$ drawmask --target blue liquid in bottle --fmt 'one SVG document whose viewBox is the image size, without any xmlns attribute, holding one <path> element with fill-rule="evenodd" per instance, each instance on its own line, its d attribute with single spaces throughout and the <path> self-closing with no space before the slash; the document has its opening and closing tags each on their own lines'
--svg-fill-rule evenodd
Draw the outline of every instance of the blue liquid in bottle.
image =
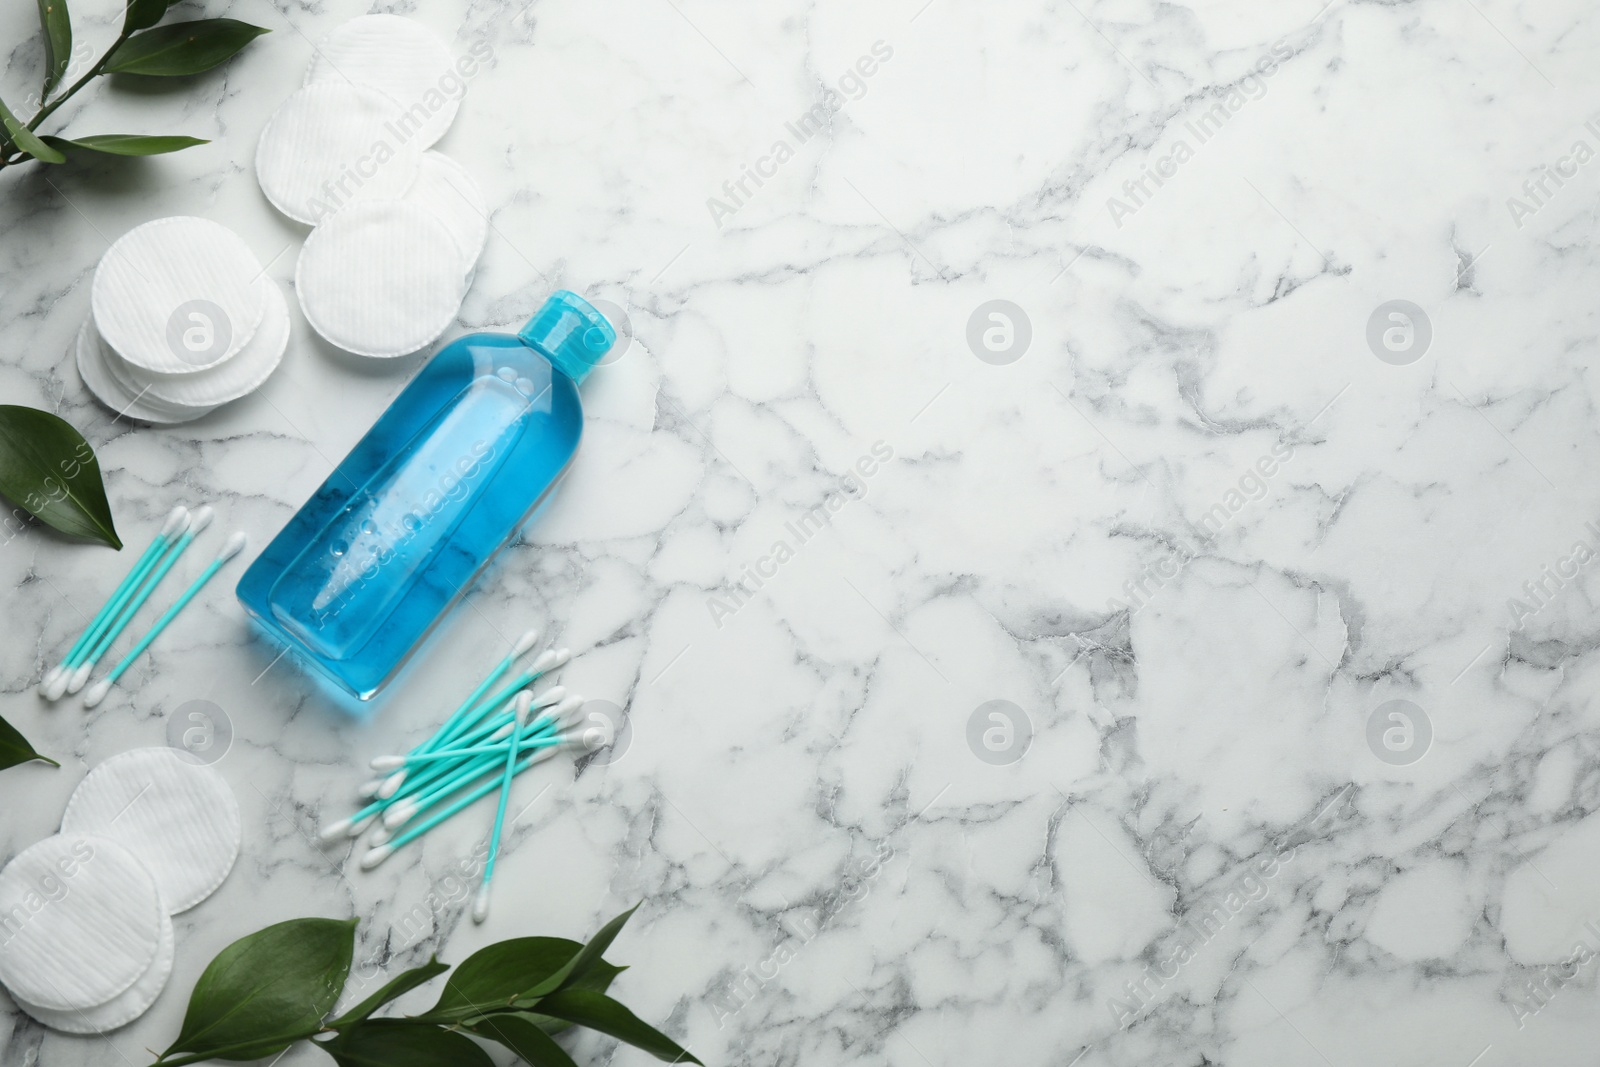
<svg viewBox="0 0 1600 1067">
<path fill-rule="evenodd" d="M 583 427 L 578 385 L 615 342 L 615 331 L 600 313 L 574 293 L 556 292 L 517 336 L 479 332 L 456 339 L 431 359 L 250 567 L 236 588 L 243 605 L 264 628 L 350 693 L 365 701 L 380 690 L 560 481 L 576 452 Z"/>
</svg>

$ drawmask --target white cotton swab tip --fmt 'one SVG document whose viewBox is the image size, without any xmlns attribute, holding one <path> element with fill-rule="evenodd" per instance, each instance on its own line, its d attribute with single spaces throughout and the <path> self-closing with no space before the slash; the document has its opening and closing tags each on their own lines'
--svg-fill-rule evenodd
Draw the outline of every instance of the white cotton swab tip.
<svg viewBox="0 0 1600 1067">
<path fill-rule="evenodd" d="M 371 870 L 388 858 L 394 851 L 393 847 L 386 844 L 372 849 L 361 859 L 361 866 L 363 870 Z"/>
<path fill-rule="evenodd" d="M 563 700 L 554 708 L 548 717 L 557 721 L 557 729 L 563 728 L 580 719 L 582 710 L 588 699 L 582 695 L 574 693 Z"/>
<path fill-rule="evenodd" d="M 566 689 L 560 685 L 556 685 L 537 695 L 534 700 L 533 708 L 537 710 L 557 704 L 567 695 Z"/>
<path fill-rule="evenodd" d="M 391 830 L 397 828 L 410 819 L 418 811 L 415 803 L 409 799 L 402 799 L 383 813 L 382 820 L 385 827 Z"/>
<path fill-rule="evenodd" d="M 540 632 L 536 629 L 530 629 L 521 636 L 515 645 L 511 653 L 513 659 L 518 658 L 530 651 L 537 642 Z"/>
<path fill-rule="evenodd" d="M 196 536 L 205 530 L 210 524 L 215 515 L 212 506 L 204 505 L 192 514 L 188 532 Z"/>
<path fill-rule="evenodd" d="M 374 830 L 369 840 L 373 846 L 380 846 L 385 844 L 390 840 L 392 836 L 387 828 L 380 826 L 378 829 Z"/>
<path fill-rule="evenodd" d="M 350 825 L 350 820 L 347 818 L 338 820 L 322 828 L 319 833 L 319 840 L 325 843 L 329 843 L 346 836 Z"/>
<path fill-rule="evenodd" d="M 394 796 L 404 782 L 407 776 L 408 771 L 402 768 L 386 779 L 378 791 L 376 798 L 386 800 Z"/>
<path fill-rule="evenodd" d="M 94 664 L 90 662 L 86 662 L 70 673 L 65 689 L 67 693 L 75 694 L 79 692 L 88 681 Z"/>
<path fill-rule="evenodd" d="M 88 690 L 84 697 L 83 703 L 86 709 L 92 709 L 104 700 L 111 688 L 110 680 L 102 680 Z"/>
<path fill-rule="evenodd" d="M 219 561 L 226 561 L 236 555 L 246 547 L 248 540 L 246 534 L 241 530 L 231 535 L 215 558 Z"/>
<path fill-rule="evenodd" d="M 357 821 L 351 822 L 347 820 L 346 837 L 357 838 L 378 819 L 378 814 L 374 813 Z"/>
<path fill-rule="evenodd" d="M 393 771 L 401 767 L 405 766 L 406 760 L 405 756 L 391 755 L 373 757 L 370 764 L 371 769 L 379 771 Z M 374 794 L 383 783 L 382 782 L 377 782 L 374 788 Z"/>
<path fill-rule="evenodd" d="M 60 699 L 66 692 L 72 677 L 72 670 L 63 667 L 60 672 L 52 682 L 45 694 L 48 700 L 53 701 Z"/>
<path fill-rule="evenodd" d="M 472 916 L 475 923 L 481 924 L 487 919 L 489 912 L 490 897 L 488 884 L 484 883 L 480 887 L 475 899 L 472 912 Z"/>
<path fill-rule="evenodd" d="M 537 675 L 547 673 L 560 667 L 570 660 L 571 656 L 570 650 L 563 648 L 561 649 L 549 649 L 541 653 L 528 668 L 528 672 Z"/>
<path fill-rule="evenodd" d="M 55 699 L 50 696 L 50 691 L 57 681 L 66 671 L 65 666 L 59 665 L 45 674 L 39 683 L 38 690 L 39 695 L 48 699 Z"/>
<path fill-rule="evenodd" d="M 189 519 L 188 509 L 182 505 L 177 505 L 168 514 L 158 536 L 165 538 L 169 538 L 180 533 L 187 527 Z"/>
<path fill-rule="evenodd" d="M 375 797 L 383 782 L 383 778 L 378 778 L 367 781 L 360 786 L 357 791 L 358 796 L 364 799 Z"/>
</svg>

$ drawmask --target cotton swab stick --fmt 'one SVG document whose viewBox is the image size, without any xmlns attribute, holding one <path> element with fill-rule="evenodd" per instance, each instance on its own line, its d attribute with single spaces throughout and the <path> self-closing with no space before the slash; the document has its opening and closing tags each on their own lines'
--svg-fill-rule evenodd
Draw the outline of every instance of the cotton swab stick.
<svg viewBox="0 0 1600 1067">
<path fill-rule="evenodd" d="M 479 925 L 488 918 L 490 900 L 490 888 L 502 840 L 506 812 L 521 745 L 522 731 L 528 723 L 534 695 L 525 691 L 518 696 L 515 707 L 516 727 L 511 733 L 498 803 L 482 880 L 473 907 L 473 921 Z"/>
<path fill-rule="evenodd" d="M 433 747 L 440 737 L 450 730 L 473 709 L 486 692 L 508 672 L 515 662 L 532 649 L 537 642 L 540 632 L 536 629 L 530 629 L 521 636 L 513 648 L 446 720 L 442 727 L 426 742 L 413 751 L 426 751 Z"/>
<path fill-rule="evenodd" d="M 374 757 L 368 764 L 372 769 L 385 772 L 416 763 L 445 760 L 469 753 L 469 749 L 483 744 L 500 742 L 509 736 L 514 723 L 511 715 L 499 715 L 483 724 L 478 728 L 452 741 L 450 747 L 429 749 L 420 747 L 405 755 L 391 755 Z M 532 707 L 536 711 L 560 703 L 567 695 L 564 687 L 557 685 L 535 696 Z M 537 726 L 543 716 L 538 716 L 531 725 Z"/>
<path fill-rule="evenodd" d="M 529 667 L 490 701 L 481 704 L 452 726 L 439 732 L 430 748 L 442 748 L 478 725 L 484 717 L 501 707 L 520 690 L 567 663 L 571 657 L 570 649 L 547 649 L 539 655 Z"/>
<path fill-rule="evenodd" d="M 169 551 L 174 543 L 173 538 L 187 531 L 193 519 L 186 509 L 183 516 L 178 522 L 174 535 L 163 542 L 159 551 L 150 554 L 136 566 L 130 578 L 114 596 L 91 627 L 89 638 L 78 651 L 64 660 L 58 673 L 51 681 L 45 695 L 47 699 L 54 701 L 66 693 L 73 678 L 75 670 L 98 645 L 105 632 L 117 622 L 129 600 L 136 595 L 148 576 L 159 564 L 164 554 Z"/>
<path fill-rule="evenodd" d="M 146 634 L 124 657 L 107 676 L 89 690 L 84 699 L 85 708 L 93 708 L 102 701 L 116 682 L 128 668 L 149 646 L 220 568 L 244 548 L 247 540 L 244 532 L 236 532 L 229 539 L 214 559 L 154 624 Z"/>
<path fill-rule="evenodd" d="M 70 671 L 77 663 L 77 658 L 97 636 L 126 598 L 152 566 L 171 539 L 188 526 L 188 510 L 180 505 L 173 508 L 151 542 L 73 644 L 60 664 L 45 675 L 40 684 L 39 693 L 48 697 L 55 680 Z"/>
<path fill-rule="evenodd" d="M 459 770 L 452 768 L 453 773 L 441 784 L 436 784 L 424 794 L 400 799 L 382 813 L 384 827 L 393 830 L 446 797 L 494 770 L 497 760 L 491 755 L 476 758 Z M 546 747 L 549 743 L 547 739 L 558 730 L 566 728 L 581 718 L 581 708 L 586 699 L 574 693 L 555 710 L 560 714 L 540 717 L 527 729 L 524 747 Z"/>
<path fill-rule="evenodd" d="M 518 690 L 565 664 L 570 658 L 570 651 L 564 648 L 543 652 L 529 668 L 493 697 L 458 719 L 454 726 L 441 730 L 436 739 L 427 743 L 432 747 L 441 747 L 448 744 L 462 733 L 472 728 L 478 721 L 498 708 Z M 408 771 L 403 769 L 396 772 L 380 787 L 377 795 L 380 800 L 392 799 L 408 775 Z"/>
<path fill-rule="evenodd" d="M 213 509 L 203 505 L 193 516 L 189 527 L 166 552 L 160 563 L 97 641 L 92 651 L 72 673 L 65 691 L 75 694 L 82 689 L 98 662 L 196 537 L 208 527 L 213 517 Z"/>
<path fill-rule="evenodd" d="M 394 804 L 427 786 L 441 776 L 448 774 L 455 766 L 449 763 L 441 763 L 436 766 L 420 770 L 405 782 L 402 787 L 388 798 L 376 799 L 350 816 L 327 825 L 319 831 L 319 838 L 326 843 L 342 837 L 358 837 Z M 491 759 L 489 765 L 497 762 Z"/>
<path fill-rule="evenodd" d="M 361 862 L 362 868 L 368 870 L 375 868 L 398 849 L 426 833 L 499 787 L 499 782 L 491 781 L 461 799 L 395 839 L 370 850 Z M 563 745 L 543 748 L 522 760 L 514 773 L 520 774 L 534 766 L 551 758 L 567 747 L 578 747 L 584 744 L 582 738 L 567 738 Z"/>
<path fill-rule="evenodd" d="M 572 657 L 568 648 L 546 650 L 523 672 L 486 701 L 477 699 L 510 670 L 513 661 L 537 640 L 537 631 L 530 631 L 522 636 L 513 650 L 448 718 L 433 737 L 411 749 L 412 756 L 447 747 L 460 748 L 494 734 L 509 721 L 509 716 L 494 714 L 514 700 L 516 693 L 539 678 L 565 664 Z M 499 762 L 496 755 L 474 757 L 457 755 L 447 760 L 428 761 L 423 767 L 402 766 L 392 774 L 363 784 L 358 794 L 373 801 L 350 816 L 326 825 L 319 832 L 319 838 L 327 843 L 344 836 L 358 837 L 392 806 L 426 787 L 436 787 L 440 780 L 463 774 L 474 776 Z M 556 700 L 564 691 L 558 685 L 535 699 L 535 708 Z"/>
<path fill-rule="evenodd" d="M 441 762 L 434 766 L 423 768 L 404 778 L 405 772 L 363 784 L 359 795 L 379 797 L 352 815 L 328 825 L 319 832 L 319 838 L 325 842 L 330 842 L 346 836 L 358 837 L 392 804 L 419 791 L 456 768 L 449 762 Z M 382 795 L 383 789 L 388 788 L 391 781 L 396 781 L 397 787 L 387 796 Z"/>
</svg>

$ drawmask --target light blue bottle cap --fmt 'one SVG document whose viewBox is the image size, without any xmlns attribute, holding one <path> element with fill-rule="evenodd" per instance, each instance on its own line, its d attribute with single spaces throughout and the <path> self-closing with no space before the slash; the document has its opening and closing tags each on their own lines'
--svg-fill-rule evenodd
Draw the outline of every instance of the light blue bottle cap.
<svg viewBox="0 0 1600 1067">
<path fill-rule="evenodd" d="M 611 349 L 616 340 L 616 331 L 601 313 L 577 294 L 562 289 L 554 293 L 518 334 L 521 339 L 535 348 L 574 383 L 580 383 Z"/>
</svg>

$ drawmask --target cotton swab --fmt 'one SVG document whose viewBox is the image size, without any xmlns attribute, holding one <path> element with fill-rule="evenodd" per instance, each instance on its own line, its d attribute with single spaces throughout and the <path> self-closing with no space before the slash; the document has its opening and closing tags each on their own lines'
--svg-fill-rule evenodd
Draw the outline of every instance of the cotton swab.
<svg viewBox="0 0 1600 1067">
<path fill-rule="evenodd" d="M 188 526 L 188 509 L 180 505 L 172 509 L 154 538 L 75 641 L 59 665 L 46 674 L 39 687 L 39 694 L 53 700 L 50 693 L 56 681 L 76 666 L 80 655 L 95 639 L 122 603 L 152 566 L 170 541 Z"/>
<path fill-rule="evenodd" d="M 516 725 L 510 736 L 500 794 L 482 879 L 472 912 L 474 922 L 480 924 L 488 918 L 490 900 L 490 888 L 501 844 L 506 813 L 522 739 L 522 730 L 528 725 L 533 699 L 532 693 L 525 691 L 518 696 L 515 707 Z"/>
<path fill-rule="evenodd" d="M 453 729 L 456 724 L 473 709 L 486 692 L 508 672 L 515 662 L 532 649 L 537 642 L 540 632 L 536 629 L 530 629 L 519 638 L 512 650 L 482 681 L 446 720 L 443 726 L 426 742 L 415 751 L 427 751 L 443 736 Z"/>
<path fill-rule="evenodd" d="M 453 741 L 451 747 L 430 749 L 423 745 L 409 754 L 374 757 L 369 764 L 372 769 L 379 771 L 391 771 L 411 764 L 449 759 L 468 754 L 478 754 L 473 751 L 487 734 L 487 742 L 500 742 L 509 736 L 514 724 L 510 716 L 501 716 L 485 724 L 480 729 Z M 561 703 L 567 694 L 564 687 L 557 685 L 534 697 L 532 707 L 535 711 Z M 542 716 L 535 719 L 532 725 L 537 726 Z M 496 745 L 494 751 L 500 751 L 504 746 Z"/>
<path fill-rule="evenodd" d="M 423 794 L 400 799 L 383 812 L 382 819 L 385 827 L 392 830 L 465 786 L 491 772 L 498 762 L 492 755 L 475 759 Z M 539 717 L 526 732 L 523 748 L 544 747 L 565 742 L 564 737 L 551 740 L 552 734 L 573 724 L 580 717 L 585 698 L 575 694 L 562 703 L 556 710 L 558 714 Z"/>
<path fill-rule="evenodd" d="M 524 769 L 548 758 L 562 747 L 581 742 L 551 735 L 567 723 L 582 699 L 573 700 L 559 684 L 535 696 L 528 687 L 539 678 L 561 667 L 572 658 L 568 648 L 548 649 L 489 698 L 483 696 L 514 669 L 515 661 L 531 649 L 539 634 L 530 630 L 443 722 L 438 731 L 404 756 L 374 758 L 374 770 L 393 772 L 362 784 L 359 795 L 372 801 L 353 814 L 322 827 L 318 836 L 327 843 L 344 836 L 358 837 L 382 818 L 384 824 L 374 835 L 374 845 L 389 845 L 394 820 L 405 821 L 492 773 L 496 783 L 505 781 L 507 767 Z M 520 722 L 514 708 L 526 706 Z"/>
<path fill-rule="evenodd" d="M 419 825 L 407 831 L 395 839 L 370 850 L 361 862 L 362 868 L 368 870 L 375 868 L 397 850 L 444 822 L 499 787 L 499 782 L 491 781 L 475 790 Z M 534 766 L 551 758 L 567 747 L 581 747 L 584 743 L 582 738 L 567 738 L 563 745 L 543 748 L 522 760 L 515 773 L 520 774 Z"/>
<path fill-rule="evenodd" d="M 388 777 L 363 784 L 359 792 L 362 797 L 373 796 L 377 798 L 350 816 L 327 825 L 320 830 L 318 836 L 324 842 L 331 842 L 343 837 L 358 837 L 382 815 L 390 805 L 424 788 L 455 769 L 450 762 L 443 761 L 434 766 L 420 769 L 408 777 L 404 769 Z M 513 694 L 506 690 L 492 698 L 487 707 L 480 705 L 469 717 L 487 713 L 502 703 L 502 695 L 509 699 Z M 557 667 L 571 655 L 563 648 L 556 662 Z M 558 687 L 553 687 L 544 696 L 565 691 Z M 385 788 L 389 788 L 392 780 L 395 784 L 387 796 L 382 795 Z M 515 685 L 523 685 L 520 675 Z"/>
<path fill-rule="evenodd" d="M 84 699 L 85 708 L 93 708 L 102 701 L 116 682 L 129 667 L 149 646 L 221 567 L 246 547 L 247 538 L 243 532 L 236 532 L 229 539 L 214 559 L 154 624 L 146 634 L 124 657 L 105 678 L 90 689 Z"/>
<path fill-rule="evenodd" d="M 484 717 L 503 705 L 517 692 L 567 663 L 571 657 L 570 649 L 561 648 L 547 650 L 539 655 L 529 667 L 490 701 L 481 704 L 449 728 L 439 733 L 430 748 L 443 748 L 479 725 Z"/>
<path fill-rule="evenodd" d="M 431 747 L 443 747 L 474 726 L 485 716 L 492 713 L 518 690 L 565 664 L 570 658 L 570 651 L 564 648 L 543 652 L 527 670 L 495 696 L 464 715 L 454 716 L 456 722 L 442 730 L 427 744 Z M 401 769 L 384 782 L 377 795 L 380 800 L 388 800 L 395 796 L 409 773 L 406 769 Z"/>
<path fill-rule="evenodd" d="M 189 527 L 167 551 L 159 564 L 94 645 L 93 650 L 71 675 L 65 691 L 75 694 L 81 690 L 99 661 L 199 533 L 208 527 L 213 517 L 213 508 L 203 505 L 193 516 Z"/>
</svg>

